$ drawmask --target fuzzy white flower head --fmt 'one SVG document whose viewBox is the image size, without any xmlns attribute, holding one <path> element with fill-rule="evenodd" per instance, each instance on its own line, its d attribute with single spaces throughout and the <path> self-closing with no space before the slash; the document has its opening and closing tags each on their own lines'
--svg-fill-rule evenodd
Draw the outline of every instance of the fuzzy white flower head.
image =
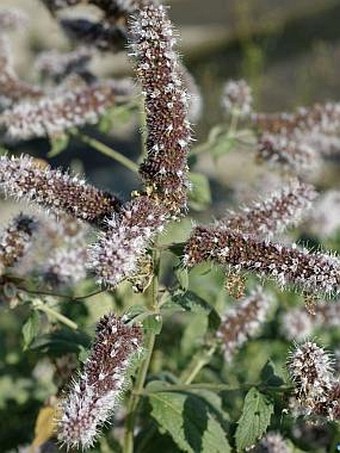
<svg viewBox="0 0 340 453">
<path fill-rule="evenodd" d="M 228 115 L 235 115 L 239 116 L 243 118 L 248 117 L 252 112 L 253 97 L 251 89 L 245 80 L 229 80 L 225 85 L 223 90 L 222 101 L 222 105 L 224 109 Z"/>
</svg>

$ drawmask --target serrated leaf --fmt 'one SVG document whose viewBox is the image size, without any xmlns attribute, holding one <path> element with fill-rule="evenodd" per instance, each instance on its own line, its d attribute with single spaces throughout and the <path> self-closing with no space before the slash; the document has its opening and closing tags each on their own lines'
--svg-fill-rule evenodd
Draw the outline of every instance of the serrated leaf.
<svg viewBox="0 0 340 453">
<path fill-rule="evenodd" d="M 151 415 L 156 421 L 159 427 L 160 432 L 169 434 L 181 450 L 190 453 L 219 453 L 222 451 L 226 453 L 231 451 L 226 434 L 212 406 L 206 402 L 204 398 L 197 394 L 186 392 L 181 393 L 173 392 L 161 392 L 148 395 L 152 408 Z"/>
<path fill-rule="evenodd" d="M 267 396 L 260 393 L 257 389 L 253 387 L 248 392 L 245 398 L 242 414 L 238 422 L 238 425 L 235 436 L 237 451 L 242 453 L 247 448 L 255 444 L 260 437 L 265 433 L 270 423 L 271 417 L 274 411 L 272 403 Z"/>
<path fill-rule="evenodd" d="M 40 318 L 39 314 L 35 311 L 33 311 L 25 323 L 22 328 L 23 342 L 24 351 L 25 350 L 27 350 L 30 346 L 34 339 L 35 339 L 39 332 L 40 322 Z"/>
<path fill-rule="evenodd" d="M 197 211 L 204 210 L 211 202 L 211 193 L 208 178 L 204 175 L 197 173 L 189 173 L 189 180 L 191 183 L 191 189 L 189 192 L 189 203 L 190 207 Z"/>
</svg>

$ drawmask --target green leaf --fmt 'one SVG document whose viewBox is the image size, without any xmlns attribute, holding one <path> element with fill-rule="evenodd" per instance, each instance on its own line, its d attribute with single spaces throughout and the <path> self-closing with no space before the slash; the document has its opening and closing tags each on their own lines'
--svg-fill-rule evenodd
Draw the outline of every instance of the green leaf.
<svg viewBox="0 0 340 453">
<path fill-rule="evenodd" d="M 219 136 L 215 142 L 212 146 L 210 151 L 213 157 L 216 159 L 226 154 L 232 150 L 235 146 L 236 145 L 236 141 L 234 137 L 229 136 L 228 133 L 226 133 L 220 136 Z"/>
<path fill-rule="evenodd" d="M 174 272 L 181 289 L 185 291 L 187 290 L 189 285 L 189 281 L 188 270 L 182 267 L 180 263 L 179 265 L 178 265 L 174 268 Z"/>
<path fill-rule="evenodd" d="M 276 374 L 274 363 L 269 360 L 268 360 L 265 365 L 261 371 L 261 380 L 265 385 L 274 387 L 278 387 L 284 384 L 284 382 L 282 378 Z"/>
<path fill-rule="evenodd" d="M 204 175 L 197 173 L 189 173 L 189 180 L 191 183 L 191 189 L 189 192 L 189 204 L 191 208 L 197 211 L 201 211 L 205 209 L 211 202 L 211 193 L 208 178 Z"/>
<path fill-rule="evenodd" d="M 162 322 L 162 318 L 160 315 L 156 314 L 151 314 L 153 315 L 149 315 L 143 322 L 143 326 L 146 330 L 150 331 L 156 335 L 157 335 L 161 332 L 163 323 Z"/>
<path fill-rule="evenodd" d="M 40 324 L 40 318 L 39 314 L 35 311 L 33 311 L 30 315 L 25 323 L 22 328 L 23 342 L 24 351 L 25 350 L 27 350 L 30 346 L 33 340 L 35 339 L 39 332 Z"/>
<path fill-rule="evenodd" d="M 181 355 L 187 358 L 191 358 L 194 353 L 202 346 L 204 335 L 206 334 L 208 322 L 206 314 L 199 313 L 192 316 L 190 320 L 187 324 L 184 330 L 183 334 L 181 338 L 180 347 Z"/>
<path fill-rule="evenodd" d="M 67 148 L 70 139 L 69 135 L 63 134 L 61 135 L 50 139 L 51 148 L 47 155 L 48 155 L 49 158 L 54 157 L 58 155 Z"/>
<path fill-rule="evenodd" d="M 174 304 L 180 306 L 183 310 L 198 313 L 203 313 L 208 315 L 208 331 L 215 331 L 219 326 L 221 321 L 220 317 L 215 308 L 195 293 L 191 291 L 184 291 L 179 290 L 173 294 L 169 303 L 164 304 L 163 308 L 170 308 L 170 306 Z"/>
<path fill-rule="evenodd" d="M 56 356 L 64 355 L 66 353 L 80 353 L 82 350 L 82 348 L 89 348 L 90 344 L 90 338 L 84 333 L 78 331 L 74 331 L 67 329 L 61 329 L 49 334 L 42 335 L 35 339 L 31 345 L 31 349 L 39 352 Z"/>
<path fill-rule="evenodd" d="M 244 452 L 249 447 L 256 443 L 256 442 L 265 432 L 270 423 L 271 417 L 273 413 L 273 405 L 269 398 L 262 394 L 257 389 L 253 387 L 248 392 L 245 398 L 242 414 L 238 422 L 238 426 L 235 435 L 237 451 L 240 452 Z"/>
<path fill-rule="evenodd" d="M 159 432 L 169 434 L 180 449 L 185 452 L 192 453 L 217 453 L 222 452 L 227 453 L 231 451 L 221 419 L 218 415 L 216 409 L 216 402 L 210 405 L 206 398 L 194 393 L 184 392 L 180 393 L 176 392 L 161 392 L 148 395 L 152 408 L 151 415 L 156 421 L 159 427 Z"/>
</svg>

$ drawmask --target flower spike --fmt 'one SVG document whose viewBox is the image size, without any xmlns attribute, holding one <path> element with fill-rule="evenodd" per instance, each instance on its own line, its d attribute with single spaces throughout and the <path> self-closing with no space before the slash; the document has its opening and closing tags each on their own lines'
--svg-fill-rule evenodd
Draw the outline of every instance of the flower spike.
<svg viewBox="0 0 340 453">
<path fill-rule="evenodd" d="M 0 188 L 8 196 L 14 197 L 18 200 L 25 200 L 57 214 L 61 214 L 65 213 L 79 219 L 95 225 L 101 224 L 105 217 L 109 216 L 112 212 L 119 209 L 120 203 L 116 197 L 106 192 L 101 191 L 91 186 L 86 184 L 84 180 L 76 176 L 71 176 L 58 170 L 52 169 L 48 166 L 41 168 L 32 158 L 25 156 L 19 158 L 2 156 L 0 158 Z"/>
<path fill-rule="evenodd" d="M 303 290 L 332 296 L 340 293 L 340 260 L 323 253 L 311 253 L 305 250 L 301 250 L 293 246 L 284 246 L 278 243 L 262 240 L 248 234 L 226 228 L 203 226 L 195 228 L 185 247 L 184 264 L 190 267 L 205 261 L 212 261 L 224 266 L 231 266 L 237 269 L 253 272 L 261 277 L 269 277 L 277 281 L 282 288 L 287 284 L 292 284 Z"/>
<path fill-rule="evenodd" d="M 174 214 L 178 214 L 186 205 L 188 183 L 187 178 L 187 165 L 188 147 L 190 140 L 190 126 L 188 120 L 188 109 L 187 94 L 181 79 L 181 67 L 174 47 L 176 42 L 171 24 L 165 7 L 142 1 L 142 6 L 135 14 L 130 24 L 132 53 L 137 59 L 136 71 L 137 77 L 142 85 L 145 101 L 147 136 L 146 144 L 147 156 L 140 168 L 140 173 L 147 188 L 158 195 Z"/>
<path fill-rule="evenodd" d="M 142 351 L 142 329 L 136 325 L 131 327 L 125 324 L 122 319 L 111 313 L 101 318 L 97 326 L 95 339 L 89 356 L 85 363 L 84 368 L 78 381 L 74 382 L 69 393 L 61 403 L 59 418 L 57 422 L 58 438 L 68 448 L 78 447 L 85 449 L 89 448 L 94 442 L 100 429 L 104 423 L 108 422 L 119 402 L 123 393 L 128 386 L 128 372 L 134 359 Z"/>
</svg>

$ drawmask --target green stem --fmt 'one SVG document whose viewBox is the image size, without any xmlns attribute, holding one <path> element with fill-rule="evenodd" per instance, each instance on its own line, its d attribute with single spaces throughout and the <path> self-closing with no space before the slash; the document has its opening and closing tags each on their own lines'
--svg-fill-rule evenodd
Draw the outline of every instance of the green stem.
<svg viewBox="0 0 340 453">
<path fill-rule="evenodd" d="M 35 304 L 35 308 L 53 317 L 67 326 L 74 330 L 78 330 L 78 325 L 74 322 L 65 316 L 51 308 L 46 305 L 42 303 L 37 303 L 39 304 Z"/>
<path fill-rule="evenodd" d="M 192 360 L 189 364 L 188 368 L 185 369 L 181 375 L 180 380 L 186 385 L 190 384 L 205 365 L 209 362 L 215 351 L 217 346 L 216 342 L 207 349 L 204 349 L 194 356 Z"/>
<path fill-rule="evenodd" d="M 133 453 L 134 449 L 134 428 L 136 419 L 138 403 L 143 393 L 143 390 L 152 355 L 155 341 L 155 335 L 153 332 L 149 332 L 145 341 L 146 355 L 142 363 L 137 375 L 133 391 L 130 398 L 128 406 L 128 413 L 126 422 L 123 453 Z"/>
<path fill-rule="evenodd" d="M 17 286 L 18 289 L 25 292 L 25 293 L 37 295 L 51 296 L 59 298 L 68 298 L 72 300 L 72 301 L 76 301 L 81 300 L 92 297 L 106 291 L 102 289 L 98 290 L 97 290 L 87 294 L 78 296 L 70 296 L 69 294 L 65 294 L 57 293 L 51 291 L 37 290 L 33 290 L 26 288 L 22 286 Z"/>
<path fill-rule="evenodd" d="M 143 395 L 147 395 L 155 393 L 166 392 L 184 392 L 190 390 L 209 390 L 217 392 L 226 391 L 234 392 L 235 391 L 243 391 L 248 390 L 253 387 L 263 390 L 278 392 L 290 392 L 294 387 L 290 385 L 272 386 L 267 386 L 262 383 L 255 384 L 247 383 L 237 386 L 225 384 L 198 383 L 200 384 L 180 385 L 169 385 L 162 388 L 143 390 L 142 393 Z"/>
<path fill-rule="evenodd" d="M 95 149 L 101 153 L 115 160 L 133 172 L 137 174 L 139 169 L 138 165 L 128 158 L 117 151 L 108 146 L 92 137 L 86 135 L 78 132 L 76 136 L 83 142 Z"/>
<path fill-rule="evenodd" d="M 125 431 L 123 453 L 133 453 L 134 449 L 134 428 L 137 414 L 137 410 L 140 399 L 143 394 L 143 391 L 155 344 L 156 334 L 151 330 L 146 333 L 145 344 L 146 353 L 138 372 L 128 405 L 127 412 Z M 159 253 L 156 249 L 154 252 L 154 264 L 155 262 L 154 277 L 152 283 L 146 292 L 146 304 L 150 311 L 157 313 L 158 311 L 158 303 L 157 299 L 158 295 L 158 287 L 159 283 L 158 279 L 159 269 Z"/>
</svg>

